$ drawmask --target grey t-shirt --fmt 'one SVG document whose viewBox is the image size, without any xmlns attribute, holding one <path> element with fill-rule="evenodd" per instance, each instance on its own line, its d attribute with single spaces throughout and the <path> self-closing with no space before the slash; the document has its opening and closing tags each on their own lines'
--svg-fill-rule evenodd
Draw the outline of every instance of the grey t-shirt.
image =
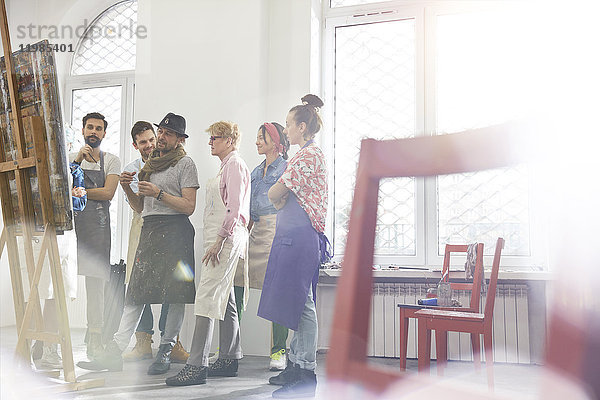
<svg viewBox="0 0 600 400">
<path fill-rule="evenodd" d="M 175 165 L 163 171 L 151 173 L 150 182 L 154 184 L 160 189 L 169 194 L 180 197 L 182 196 L 182 188 L 199 188 L 197 169 L 194 162 L 189 156 L 185 156 Z M 151 215 L 176 215 L 181 213 L 172 209 L 162 202 L 150 197 L 144 197 L 144 208 L 142 214 L 143 217 Z"/>
</svg>

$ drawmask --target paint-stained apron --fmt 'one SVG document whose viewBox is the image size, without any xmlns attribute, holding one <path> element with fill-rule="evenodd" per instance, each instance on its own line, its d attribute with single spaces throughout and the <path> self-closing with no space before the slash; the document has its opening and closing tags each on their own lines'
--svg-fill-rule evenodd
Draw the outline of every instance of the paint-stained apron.
<svg viewBox="0 0 600 400">
<path fill-rule="evenodd" d="M 108 281 L 110 276 L 110 250 L 111 246 L 110 213 L 109 214 L 110 201 L 104 201 L 92 200 L 88 198 L 86 206 L 83 211 L 74 211 L 75 230 L 77 238 L 77 252 L 78 274 L 81 275 L 99 278 Z M 84 175 L 84 184 L 86 189 L 97 188 L 104 187 L 105 182 L 104 161 L 104 152 L 100 152 L 100 170 L 91 170 L 83 169 Z"/>
<path fill-rule="evenodd" d="M 131 276 L 126 295 L 126 304 L 176 304 L 180 303 L 193 304 L 195 297 L 195 264 L 194 243 L 195 231 L 187 215 L 183 214 L 165 215 L 149 215 L 144 217 Z"/>
<path fill-rule="evenodd" d="M 309 290 L 318 271 L 320 260 L 320 242 L 319 235 L 312 225 L 308 215 L 299 204 L 296 196 L 290 192 L 287 202 L 277 215 L 276 230 L 271 249 L 258 310 L 258 316 L 287 327 L 296 331 L 308 294 Z"/>
<path fill-rule="evenodd" d="M 215 319 L 223 320 L 225 315 L 226 307 L 240 258 L 245 259 L 241 266 L 243 276 L 244 296 L 244 307 L 248 298 L 248 266 L 247 262 L 248 232 L 241 220 L 232 233 L 224 242 L 222 250 L 219 256 L 219 263 L 213 266 L 212 261 L 207 265 L 202 264 L 200 268 L 200 281 L 197 288 L 195 303 L 195 314 Z M 221 169 L 216 177 L 207 182 L 206 191 L 206 204 L 204 212 L 204 228 L 203 232 L 204 248 L 204 254 L 215 242 L 217 234 L 223 223 L 226 213 L 226 209 L 220 194 Z"/>
<path fill-rule="evenodd" d="M 249 236 L 248 259 L 248 266 L 249 288 L 262 289 L 267 267 L 267 264 L 275 232 L 276 222 L 276 214 L 260 216 L 259 221 L 255 221 Z M 234 282 L 235 286 L 243 286 L 243 269 L 241 265 L 237 270 Z M 240 259 L 240 265 L 245 261 Z"/>
</svg>

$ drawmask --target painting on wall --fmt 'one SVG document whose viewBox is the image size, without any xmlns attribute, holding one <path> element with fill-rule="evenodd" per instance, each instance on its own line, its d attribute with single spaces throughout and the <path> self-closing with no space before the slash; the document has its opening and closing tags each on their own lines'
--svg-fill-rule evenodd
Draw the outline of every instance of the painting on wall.
<svg viewBox="0 0 600 400">
<path fill-rule="evenodd" d="M 46 39 L 13 53 L 13 62 L 17 79 L 19 101 L 22 117 L 39 116 L 43 118 L 48 151 L 51 194 L 54 211 L 55 226 L 58 231 L 73 230 L 68 163 L 67 159 L 63 119 L 53 50 Z M 10 123 L 11 104 L 4 56 L 0 60 L 0 135 L 2 135 L 2 150 L 5 161 L 16 160 L 18 149 L 16 141 L 16 133 Z M 34 208 L 34 221 L 36 231 L 43 231 L 43 220 L 37 174 L 34 168 L 28 169 Z M 18 224 L 22 219 L 22 212 L 19 208 L 15 176 L 12 172 L 9 176 L 12 206 Z M 32 132 L 24 131 L 25 136 L 27 156 L 33 156 Z"/>
</svg>

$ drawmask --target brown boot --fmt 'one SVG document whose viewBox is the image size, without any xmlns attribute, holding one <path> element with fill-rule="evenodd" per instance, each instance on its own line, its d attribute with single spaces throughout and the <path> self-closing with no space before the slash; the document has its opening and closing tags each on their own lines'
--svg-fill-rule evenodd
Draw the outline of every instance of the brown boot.
<svg viewBox="0 0 600 400">
<path fill-rule="evenodd" d="M 184 348 L 178 338 L 177 342 L 176 343 L 171 352 L 171 362 L 176 363 L 185 364 L 189 356 L 189 354 Z"/>
<path fill-rule="evenodd" d="M 124 354 L 123 359 L 125 361 L 137 361 L 145 359 L 149 359 L 153 358 L 151 345 L 152 341 L 152 337 L 149 333 L 143 332 L 135 332 L 136 339 L 136 343 L 133 349 L 129 353 Z"/>
</svg>

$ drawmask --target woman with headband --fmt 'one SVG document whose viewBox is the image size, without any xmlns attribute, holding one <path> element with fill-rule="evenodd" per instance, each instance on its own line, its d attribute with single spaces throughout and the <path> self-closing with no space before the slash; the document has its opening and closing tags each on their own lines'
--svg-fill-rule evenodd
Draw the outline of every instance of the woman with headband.
<svg viewBox="0 0 600 400">
<path fill-rule="evenodd" d="M 265 156 L 265 160 L 254 169 L 251 174 L 250 222 L 248 227 L 250 231 L 248 264 L 249 282 L 249 288 L 262 289 L 273 238 L 275 234 L 276 210 L 268 198 L 268 192 L 281 176 L 287 167 L 289 141 L 283 132 L 284 127 L 275 122 L 262 124 L 258 131 L 256 142 L 258 154 Z M 273 341 L 271 351 L 270 369 L 274 371 L 283 370 L 286 366 L 286 343 L 288 335 L 288 328 L 273 322 L 272 327 L 272 337 Z M 238 267 L 236 277 L 234 282 L 238 316 L 241 322 L 243 291 L 243 268 Z"/>
<path fill-rule="evenodd" d="M 314 299 L 314 283 L 318 277 L 318 268 L 326 250 L 326 239 L 323 235 L 328 199 L 327 170 L 323 153 L 313 140 L 322 125 L 318 110 L 324 104 L 317 96 L 308 94 L 302 98 L 303 104 L 293 107 L 287 115 L 285 133 L 292 145 L 297 145 L 301 148 L 290 161 L 284 173 L 268 192 L 269 199 L 278 210 L 275 235 L 270 253 L 258 311 L 259 316 L 285 326 L 295 331 L 291 342 L 288 364 L 285 370 L 269 380 L 270 384 L 284 386 L 273 393 L 273 398 L 285 398 L 314 396 L 316 387 L 317 314 Z"/>
</svg>

